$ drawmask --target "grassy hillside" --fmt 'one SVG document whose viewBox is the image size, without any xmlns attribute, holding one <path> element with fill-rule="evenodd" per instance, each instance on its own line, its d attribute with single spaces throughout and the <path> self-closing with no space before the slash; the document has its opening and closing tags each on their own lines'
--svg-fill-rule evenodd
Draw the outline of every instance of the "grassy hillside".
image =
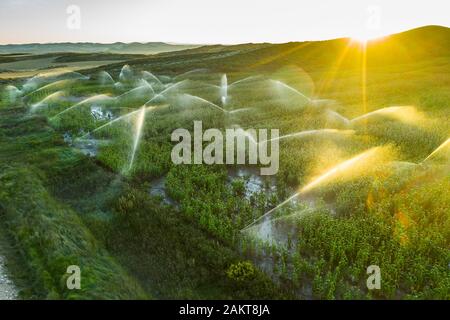
<svg viewBox="0 0 450 320">
<path fill-rule="evenodd" d="M 27 298 L 70 299 L 125 299 L 148 298 L 137 283 L 117 264 L 94 237 L 76 212 L 53 197 L 48 191 L 44 182 L 55 177 L 59 171 L 73 166 L 82 159 L 68 149 L 60 146 L 59 139 L 46 124 L 44 118 L 23 118 L 23 109 L 15 108 L 5 111 L 2 107 L 1 111 L 0 135 L 3 139 L 0 144 L 1 156 L 1 167 L 0 214 L 2 218 L 2 229 L 16 246 L 21 262 L 21 277 L 28 281 L 28 285 L 22 288 L 21 296 Z M 82 274 L 84 288 L 80 291 L 71 291 L 66 288 L 67 275 L 66 270 L 69 265 L 78 265 L 84 270 Z"/>
<path fill-rule="evenodd" d="M 449 135 L 450 48 L 445 40 L 450 37 L 450 29 L 431 25 L 364 44 L 347 39 L 300 43 L 211 46 L 154 55 L 62 54 L 48 56 L 61 63 L 79 62 L 110 58 L 117 61 L 76 73 L 41 75 L 28 79 L 4 80 L 0 108 L 0 209 L 4 229 L 30 273 L 25 278 L 29 285 L 22 293 L 23 297 L 54 298 L 172 298 L 369 299 L 450 299 L 448 263 L 450 259 Z M 192 132 L 194 120 L 201 120 L 205 128 L 275 128 L 280 130 L 280 169 L 275 177 L 259 177 L 259 166 L 193 165 L 174 165 L 170 159 L 172 130 L 183 127 Z M 64 289 L 65 265 L 80 264 L 87 273 L 82 292 L 68 292 Z M 367 290 L 367 266 L 378 265 L 382 271 L 382 290 Z M 220 95 L 225 73 L 228 79 L 226 103 Z M 298 191 L 301 196 L 278 207 Z M 1 57 L 20 62 L 25 56 Z"/>
</svg>

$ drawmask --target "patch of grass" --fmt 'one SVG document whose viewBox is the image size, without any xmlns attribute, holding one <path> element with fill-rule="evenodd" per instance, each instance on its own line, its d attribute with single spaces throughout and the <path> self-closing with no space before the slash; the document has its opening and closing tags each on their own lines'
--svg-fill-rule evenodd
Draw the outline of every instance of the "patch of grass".
<svg viewBox="0 0 450 320">
<path fill-rule="evenodd" d="M 0 176 L 0 196 L 2 220 L 8 230 L 8 234 L 13 238 L 22 255 L 33 282 L 25 296 L 52 299 L 135 299 L 147 297 L 140 287 L 114 260 L 101 246 L 90 233 L 76 213 L 69 208 L 60 204 L 49 195 L 37 176 L 30 169 L 2 166 Z M 81 269 L 81 290 L 67 290 L 66 281 L 69 275 L 66 271 L 70 265 L 78 265 Z"/>
</svg>

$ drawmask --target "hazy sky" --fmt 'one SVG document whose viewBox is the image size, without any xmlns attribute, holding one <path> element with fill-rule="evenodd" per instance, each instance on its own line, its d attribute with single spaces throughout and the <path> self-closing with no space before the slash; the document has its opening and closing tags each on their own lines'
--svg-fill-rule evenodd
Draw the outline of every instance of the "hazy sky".
<svg viewBox="0 0 450 320">
<path fill-rule="evenodd" d="M 61 42 L 130 42 L 135 41 L 144 42 L 157 41 L 187 43 L 231 43 L 254 42 L 280 42 L 325 39 L 347 36 L 376 36 L 405 30 L 420 26 L 432 24 L 450 26 L 450 0 L 275 0 L 82 0 L 0 0 L 0 43 Z"/>
</svg>

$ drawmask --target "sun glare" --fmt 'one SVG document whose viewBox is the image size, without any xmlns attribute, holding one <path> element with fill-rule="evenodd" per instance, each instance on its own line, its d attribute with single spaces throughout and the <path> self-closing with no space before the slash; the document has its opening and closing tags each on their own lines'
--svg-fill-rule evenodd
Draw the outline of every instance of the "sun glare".
<svg viewBox="0 0 450 320">
<path fill-rule="evenodd" d="M 379 39 L 384 37 L 386 36 L 378 32 L 368 31 L 361 31 L 356 33 L 351 36 L 351 39 L 362 44 L 366 44 L 367 42 Z"/>
</svg>

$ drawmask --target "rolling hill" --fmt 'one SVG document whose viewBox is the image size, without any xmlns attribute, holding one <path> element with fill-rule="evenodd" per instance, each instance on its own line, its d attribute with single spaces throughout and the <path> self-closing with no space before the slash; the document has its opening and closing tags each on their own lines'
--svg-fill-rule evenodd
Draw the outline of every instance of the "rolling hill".
<svg viewBox="0 0 450 320">
<path fill-rule="evenodd" d="M 58 52 L 90 53 L 107 53 L 152 54 L 175 51 L 198 47 L 195 45 L 187 45 L 169 44 L 161 42 L 139 43 L 127 43 L 117 42 L 109 44 L 93 43 L 55 43 L 41 44 L 37 43 L 27 44 L 16 44 L 0 45 L 0 54 L 27 53 L 34 54 L 38 54 Z"/>
</svg>

